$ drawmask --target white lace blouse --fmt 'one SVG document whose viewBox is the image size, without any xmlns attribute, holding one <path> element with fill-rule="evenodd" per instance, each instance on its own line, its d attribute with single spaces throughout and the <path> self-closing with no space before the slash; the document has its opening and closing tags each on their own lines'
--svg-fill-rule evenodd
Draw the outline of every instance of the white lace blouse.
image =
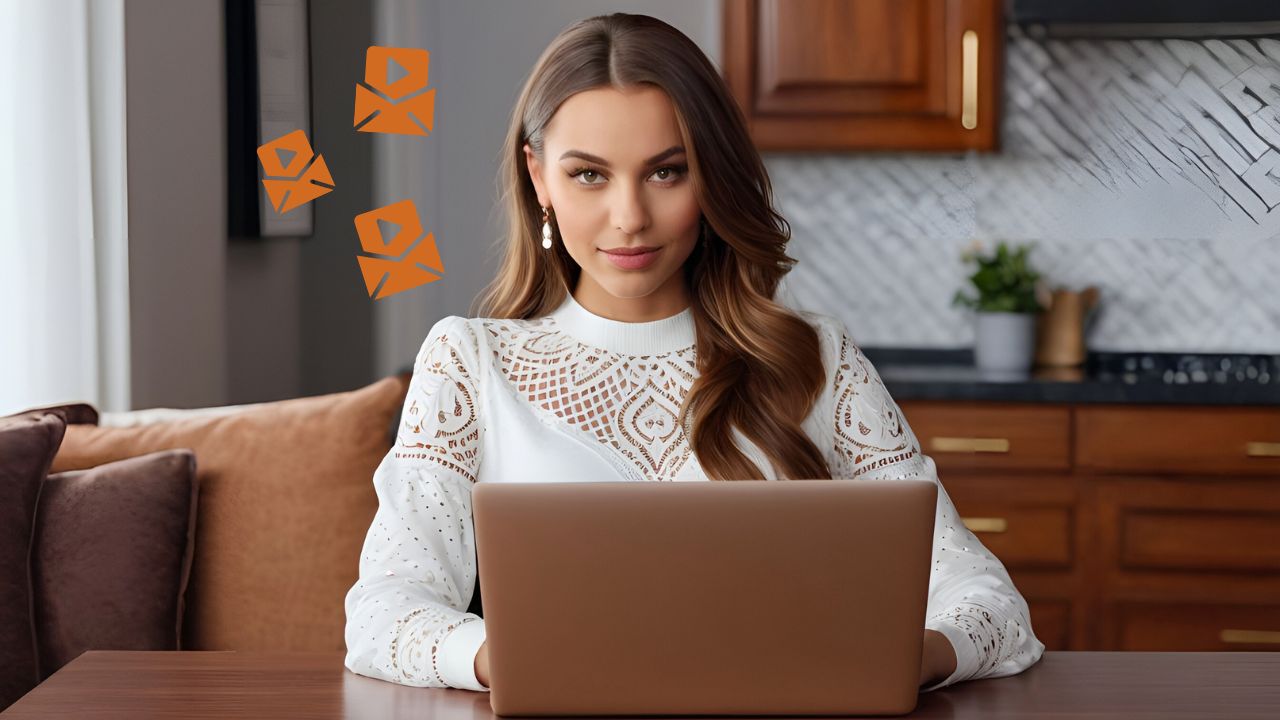
<svg viewBox="0 0 1280 720">
<path fill-rule="evenodd" d="M 706 481 L 677 416 L 680 401 L 696 377 L 693 310 L 651 322 L 629 323 L 594 315 L 570 296 L 551 315 L 530 320 L 446 317 L 434 324 L 418 353 L 396 441 L 372 477 L 380 503 L 363 545 L 357 581 L 346 596 L 346 667 L 356 673 L 412 686 L 488 690 L 474 675 L 474 659 L 485 637 L 484 619 L 468 610 L 476 580 L 477 566 L 470 500 L 474 482 L 527 481 L 534 466 L 538 477 L 559 481 Z M 1038 661 L 1045 648 L 1032 631 L 1027 605 L 1001 563 L 962 522 L 944 488 L 940 485 L 925 627 L 941 631 L 954 646 L 958 662 L 954 673 L 923 691 L 970 679 L 1013 675 Z M 835 479 L 938 478 L 933 460 L 926 455 L 873 367 L 837 318 L 800 310 L 820 334 L 829 387 L 802 425 L 823 452 Z M 737 442 L 771 481 L 777 477 L 765 456 L 736 429 Z"/>
</svg>

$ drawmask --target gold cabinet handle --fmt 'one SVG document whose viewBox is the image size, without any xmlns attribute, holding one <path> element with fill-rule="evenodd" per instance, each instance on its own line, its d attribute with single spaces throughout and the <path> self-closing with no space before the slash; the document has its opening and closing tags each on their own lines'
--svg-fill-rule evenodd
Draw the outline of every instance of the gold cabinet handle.
<svg viewBox="0 0 1280 720">
<path fill-rule="evenodd" d="M 1267 644 L 1280 644 L 1280 632 L 1276 631 L 1246 630 L 1240 629 L 1222 629 L 1219 634 L 1222 642 L 1228 643 Z"/>
<path fill-rule="evenodd" d="M 961 517 L 962 521 L 972 532 L 1002 533 L 1007 531 L 1007 519 L 1002 517 Z"/>
<path fill-rule="evenodd" d="M 965 129 L 972 130 L 976 128 L 978 123 L 977 110 L 978 78 L 978 33 L 973 30 L 966 30 L 962 37 L 962 106 L 961 123 Z"/>
<path fill-rule="evenodd" d="M 1246 454 L 1251 457 L 1280 457 L 1280 442 L 1248 442 L 1246 445 Z"/>
<path fill-rule="evenodd" d="M 935 437 L 930 440 L 931 449 L 936 452 L 999 453 L 1007 453 L 1010 449 L 1010 441 L 1005 438 L 976 438 L 954 437 Z"/>
</svg>

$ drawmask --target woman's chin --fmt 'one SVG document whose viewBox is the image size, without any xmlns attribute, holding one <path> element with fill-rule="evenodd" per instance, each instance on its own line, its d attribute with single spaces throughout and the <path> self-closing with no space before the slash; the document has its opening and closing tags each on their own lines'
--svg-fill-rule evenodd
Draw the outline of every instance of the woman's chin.
<svg viewBox="0 0 1280 720">
<path fill-rule="evenodd" d="M 651 272 L 638 273 L 632 272 L 626 273 L 606 269 L 604 277 L 597 276 L 598 283 L 611 295 L 618 298 L 640 298 L 648 296 L 660 288 L 663 284 L 655 273 Z"/>
</svg>

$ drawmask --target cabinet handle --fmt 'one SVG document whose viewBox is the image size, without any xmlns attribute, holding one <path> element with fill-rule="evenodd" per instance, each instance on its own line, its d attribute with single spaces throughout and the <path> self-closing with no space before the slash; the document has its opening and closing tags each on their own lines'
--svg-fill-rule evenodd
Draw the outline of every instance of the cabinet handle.
<svg viewBox="0 0 1280 720">
<path fill-rule="evenodd" d="M 973 532 L 1002 533 L 1007 531 L 1007 519 L 1002 517 L 962 517 L 962 522 Z"/>
<path fill-rule="evenodd" d="M 1010 440 L 1003 438 L 975 438 L 953 437 L 935 437 L 930 440 L 932 450 L 937 452 L 998 453 L 1007 453 L 1010 449 Z"/>
<path fill-rule="evenodd" d="M 1280 644 L 1280 632 L 1271 631 L 1234 629 L 1222 629 L 1220 633 L 1221 642 L 1230 643 L 1265 644 Z"/>
<path fill-rule="evenodd" d="M 1280 457 L 1280 442 L 1248 442 L 1246 446 L 1246 454 L 1251 457 Z"/>
<path fill-rule="evenodd" d="M 973 30 L 966 30 L 962 37 L 962 106 L 961 123 L 965 129 L 972 130 L 977 127 L 978 62 L 978 33 Z"/>
</svg>

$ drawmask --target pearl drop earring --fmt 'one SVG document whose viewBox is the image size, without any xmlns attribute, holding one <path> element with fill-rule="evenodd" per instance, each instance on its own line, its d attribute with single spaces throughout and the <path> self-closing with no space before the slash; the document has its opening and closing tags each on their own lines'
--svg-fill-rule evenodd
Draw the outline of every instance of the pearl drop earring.
<svg viewBox="0 0 1280 720">
<path fill-rule="evenodd" d="M 546 207 L 542 207 L 543 224 L 542 229 L 542 246 L 546 249 L 550 249 L 552 245 L 552 230 L 549 221 L 548 209 Z"/>
</svg>

